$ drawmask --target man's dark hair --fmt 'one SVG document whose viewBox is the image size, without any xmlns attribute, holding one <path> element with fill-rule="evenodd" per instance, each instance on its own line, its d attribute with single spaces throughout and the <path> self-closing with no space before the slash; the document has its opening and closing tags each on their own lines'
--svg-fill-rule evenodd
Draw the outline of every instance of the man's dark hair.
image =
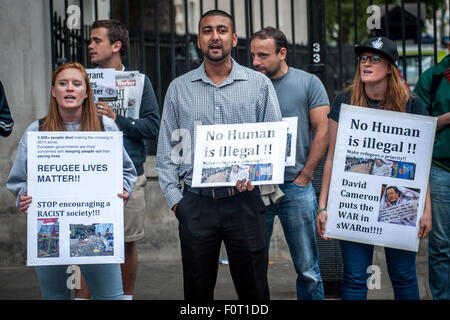
<svg viewBox="0 0 450 320">
<path fill-rule="evenodd" d="M 112 44 L 118 41 L 120 41 L 122 45 L 120 51 L 121 56 L 124 56 L 126 54 L 129 44 L 129 33 L 127 29 L 120 21 L 112 19 L 106 19 L 104 20 L 98 20 L 93 23 L 92 29 L 103 28 L 107 29 L 107 33 L 110 43 Z"/>
<path fill-rule="evenodd" d="M 251 36 L 251 41 L 255 39 L 255 38 L 264 39 L 272 38 L 275 40 L 276 52 L 278 54 L 282 47 L 287 49 L 288 43 L 287 39 L 284 33 L 280 30 L 276 28 L 269 26 L 268 26 L 255 33 Z"/>
<path fill-rule="evenodd" d="M 392 188 L 399 196 L 402 194 L 399 189 L 395 186 L 389 186 L 386 188 L 386 192 L 387 194 L 387 190 Z"/>
<path fill-rule="evenodd" d="M 210 10 L 204 13 L 201 17 L 198 24 L 198 30 L 200 34 L 200 26 L 202 19 L 208 16 L 223 16 L 229 18 L 231 22 L 232 33 L 235 33 L 235 26 L 233 17 L 231 15 L 224 11 L 216 9 L 212 9 L 214 10 Z"/>
</svg>

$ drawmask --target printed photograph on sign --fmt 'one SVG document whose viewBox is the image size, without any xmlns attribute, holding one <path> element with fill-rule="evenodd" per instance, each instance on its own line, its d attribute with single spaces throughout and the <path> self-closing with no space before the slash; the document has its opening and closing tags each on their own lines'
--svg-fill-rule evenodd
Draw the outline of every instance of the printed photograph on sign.
<svg viewBox="0 0 450 320">
<path fill-rule="evenodd" d="M 271 164 L 255 164 L 253 165 L 249 165 L 249 179 L 252 181 L 267 181 L 272 179 L 273 169 L 273 165 Z"/>
<path fill-rule="evenodd" d="M 392 164 L 392 172 L 391 177 L 412 180 L 415 180 L 416 164 L 412 163 L 397 161 L 393 161 Z"/>
<path fill-rule="evenodd" d="M 347 155 L 345 163 L 345 171 L 348 172 L 360 173 L 367 174 L 371 174 L 373 165 L 375 160 L 371 159 L 362 157 L 355 157 L 349 156 Z"/>
<path fill-rule="evenodd" d="M 204 167 L 202 171 L 202 176 L 201 183 L 227 182 L 236 182 L 244 179 L 252 181 L 266 181 L 272 179 L 273 170 L 273 166 L 269 163 L 270 164 L 257 164 L 239 165 L 235 165 L 223 167 Z"/>
<path fill-rule="evenodd" d="M 356 157 L 347 155 L 345 162 L 345 172 L 352 172 L 362 174 L 366 174 L 378 176 L 398 178 L 401 179 L 414 180 L 416 167 L 416 164 L 412 163 L 405 162 L 399 161 L 393 161 L 380 158 Z"/>
<path fill-rule="evenodd" d="M 292 132 L 288 126 L 287 138 L 286 145 L 286 159 L 291 156 L 292 140 Z"/>
<path fill-rule="evenodd" d="M 286 150 L 285 155 L 285 166 L 295 166 L 296 156 L 297 129 L 298 118 L 296 117 L 288 117 L 283 119 L 287 124 Z"/>
<path fill-rule="evenodd" d="M 420 189 L 402 187 L 400 186 L 383 184 L 381 190 L 381 198 L 378 218 L 378 222 L 391 223 L 395 224 L 415 227 L 417 223 L 417 216 L 420 193 Z"/>
<path fill-rule="evenodd" d="M 37 258 L 52 258 L 59 257 L 59 218 L 48 218 L 46 219 L 37 219 L 37 251 L 38 249 Z"/>
<path fill-rule="evenodd" d="M 113 223 L 95 223 L 90 225 L 78 224 L 70 224 L 70 257 L 107 256 L 114 256 L 114 240 Z"/>
</svg>

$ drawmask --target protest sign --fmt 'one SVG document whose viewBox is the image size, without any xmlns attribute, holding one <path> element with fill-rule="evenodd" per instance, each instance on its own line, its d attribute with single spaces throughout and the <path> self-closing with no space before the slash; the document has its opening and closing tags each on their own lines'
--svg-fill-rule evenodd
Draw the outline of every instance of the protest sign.
<svg viewBox="0 0 450 320">
<path fill-rule="evenodd" d="M 295 166 L 296 162 L 296 157 L 297 137 L 297 133 L 298 117 L 286 117 L 288 118 L 283 118 L 283 121 L 286 121 L 288 126 L 287 127 L 287 132 L 286 151 L 286 155 L 285 166 Z"/>
<path fill-rule="evenodd" d="M 287 122 L 281 121 L 279 122 L 270 122 L 218 125 L 204 125 L 196 127 L 194 163 L 192 186 L 197 187 L 230 186 L 234 186 L 237 180 L 247 179 L 252 181 L 253 185 L 283 183 L 287 133 Z"/>
<path fill-rule="evenodd" d="M 113 68 L 103 68 L 105 69 L 98 68 L 93 69 L 86 69 L 90 82 L 95 104 L 99 101 L 113 101 L 117 100 L 116 80 L 115 71 Z"/>
<path fill-rule="evenodd" d="M 125 71 L 121 72 L 117 71 L 115 72 L 116 78 L 117 100 L 109 103 L 115 113 L 118 115 L 135 119 L 138 119 L 139 117 L 140 108 L 145 78 L 145 76 L 137 71 Z"/>
<path fill-rule="evenodd" d="M 328 217 L 324 236 L 334 238 L 413 251 L 417 251 L 419 243 L 418 234 L 420 219 L 423 213 L 428 184 L 428 180 L 436 125 L 436 118 L 404 113 L 351 106 L 343 104 L 341 108 L 328 201 Z"/>
<path fill-rule="evenodd" d="M 123 210 L 123 200 L 116 195 L 123 192 L 122 148 L 122 132 L 28 132 L 27 178 L 28 193 L 32 198 L 27 217 L 27 265 L 89 264 L 96 263 L 120 263 L 124 261 Z"/>
</svg>

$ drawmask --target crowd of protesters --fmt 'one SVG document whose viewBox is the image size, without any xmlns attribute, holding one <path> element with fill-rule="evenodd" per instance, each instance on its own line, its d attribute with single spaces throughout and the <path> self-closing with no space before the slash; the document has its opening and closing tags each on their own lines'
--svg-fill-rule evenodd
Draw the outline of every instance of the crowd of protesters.
<svg viewBox="0 0 450 320">
<path fill-rule="evenodd" d="M 449 226 L 450 168 L 450 56 L 423 73 L 413 93 L 403 84 L 398 67 L 397 43 L 385 37 L 370 38 L 355 48 L 357 66 L 353 83 L 330 102 L 322 82 L 312 74 L 287 65 L 287 38 L 280 29 L 267 27 L 253 34 L 250 43 L 253 69 L 242 66 L 230 56 L 238 41 L 233 18 L 222 10 L 212 10 L 203 14 L 198 23 L 198 48 L 203 55 L 203 63 L 197 68 L 172 80 L 166 94 L 161 118 L 150 80 L 146 75 L 138 119 L 117 115 L 107 102 L 94 103 L 91 87 L 85 68 L 78 63 L 65 63 L 54 71 L 51 84 L 50 104 L 47 116 L 30 124 L 20 141 L 15 160 L 7 180 L 7 187 L 15 195 L 17 207 L 26 214 L 33 198 L 27 192 L 27 131 L 122 131 L 124 135 L 123 160 L 123 192 L 116 195 L 125 201 L 125 264 L 82 264 L 83 285 L 76 295 L 78 299 L 132 299 L 138 264 L 136 242 L 144 237 L 145 191 L 146 179 L 143 166 L 146 157 L 144 139 L 158 139 L 156 167 L 162 192 L 179 223 L 179 236 L 182 258 L 185 300 L 213 300 L 219 262 L 222 242 L 227 250 L 232 278 L 239 300 L 267 300 L 271 298 L 267 276 L 269 246 L 275 216 L 279 217 L 297 276 L 297 299 L 322 300 L 325 296 L 319 265 L 316 232 L 323 238 L 328 215 L 327 206 L 341 104 L 437 117 L 437 128 L 430 179 L 423 213 L 420 220 L 418 238 L 423 239 L 430 234 L 429 260 L 430 286 L 434 299 L 450 299 L 450 230 Z M 239 167 L 235 166 L 228 174 L 236 176 L 231 187 L 205 188 L 192 187 L 193 163 L 174 162 L 171 157 L 176 143 L 171 134 L 178 129 L 188 130 L 194 137 L 195 124 L 200 120 L 204 124 L 230 124 L 280 121 L 289 115 L 298 117 L 295 165 L 285 169 L 283 184 L 277 186 L 284 196 L 266 206 L 263 200 L 263 188 L 252 185 L 248 174 L 238 176 Z M 117 20 L 99 20 L 93 24 L 88 48 L 91 61 L 99 67 L 127 71 L 121 60 L 129 45 L 128 30 Z M 344 269 L 341 297 L 345 299 L 367 299 L 367 267 L 372 264 L 374 245 L 340 240 Z M 416 270 L 416 252 L 385 247 L 386 261 L 396 299 L 420 299 Z M 43 299 L 70 299 L 70 291 L 66 285 L 66 266 L 40 266 L 36 268 Z M 0 82 L 0 134 L 7 137 L 14 125 L 3 87 Z M 320 195 L 318 200 L 310 181 L 327 150 Z M 382 165 L 382 159 L 355 159 L 346 160 L 346 170 L 359 163 L 368 164 L 373 175 Z M 190 150 L 193 160 L 194 140 Z"/>
</svg>

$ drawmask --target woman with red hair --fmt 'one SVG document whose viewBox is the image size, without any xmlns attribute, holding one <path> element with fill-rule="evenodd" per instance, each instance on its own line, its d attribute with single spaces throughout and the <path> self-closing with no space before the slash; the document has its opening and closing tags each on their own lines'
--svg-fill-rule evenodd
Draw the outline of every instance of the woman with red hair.
<svg viewBox="0 0 450 320">
<path fill-rule="evenodd" d="M 55 70 L 52 79 L 49 112 L 43 119 L 34 121 L 26 130 L 21 139 L 17 150 L 16 157 L 7 181 L 7 187 L 16 197 L 16 206 L 26 214 L 32 200 L 32 196 L 27 194 L 27 131 L 118 131 L 117 127 L 113 121 L 107 117 L 98 117 L 88 76 L 84 68 L 81 64 L 74 62 L 64 64 Z M 94 299 L 123 299 L 123 293 L 120 264 L 92 264 L 79 266 L 87 282 Z M 71 293 L 66 283 L 68 277 L 67 266 L 61 265 L 35 266 L 43 299 L 70 299 Z M 136 182 L 136 171 L 127 153 L 123 149 L 123 178 L 124 192 L 117 195 L 126 202 Z"/>
<path fill-rule="evenodd" d="M 335 98 L 329 116 L 328 128 L 329 146 L 328 155 L 325 163 L 316 224 L 319 235 L 323 237 L 327 219 L 327 203 L 331 177 L 341 104 L 345 103 L 364 108 L 371 108 L 424 115 L 428 115 L 424 104 L 420 98 L 410 93 L 403 83 L 397 68 L 398 53 L 396 43 L 386 37 L 376 37 L 367 40 L 361 45 L 355 48 L 358 62 L 353 84 Z M 345 241 L 340 241 L 344 269 L 341 299 L 354 299 L 361 300 L 367 298 L 367 280 L 369 276 L 367 269 L 372 263 L 374 246 L 357 242 Z M 385 252 L 388 271 L 394 290 L 395 299 L 420 299 L 415 264 L 416 252 L 402 250 L 385 247 Z M 424 212 L 421 218 L 418 237 L 423 240 L 431 230 L 431 203 L 428 189 L 425 203 Z"/>
</svg>

